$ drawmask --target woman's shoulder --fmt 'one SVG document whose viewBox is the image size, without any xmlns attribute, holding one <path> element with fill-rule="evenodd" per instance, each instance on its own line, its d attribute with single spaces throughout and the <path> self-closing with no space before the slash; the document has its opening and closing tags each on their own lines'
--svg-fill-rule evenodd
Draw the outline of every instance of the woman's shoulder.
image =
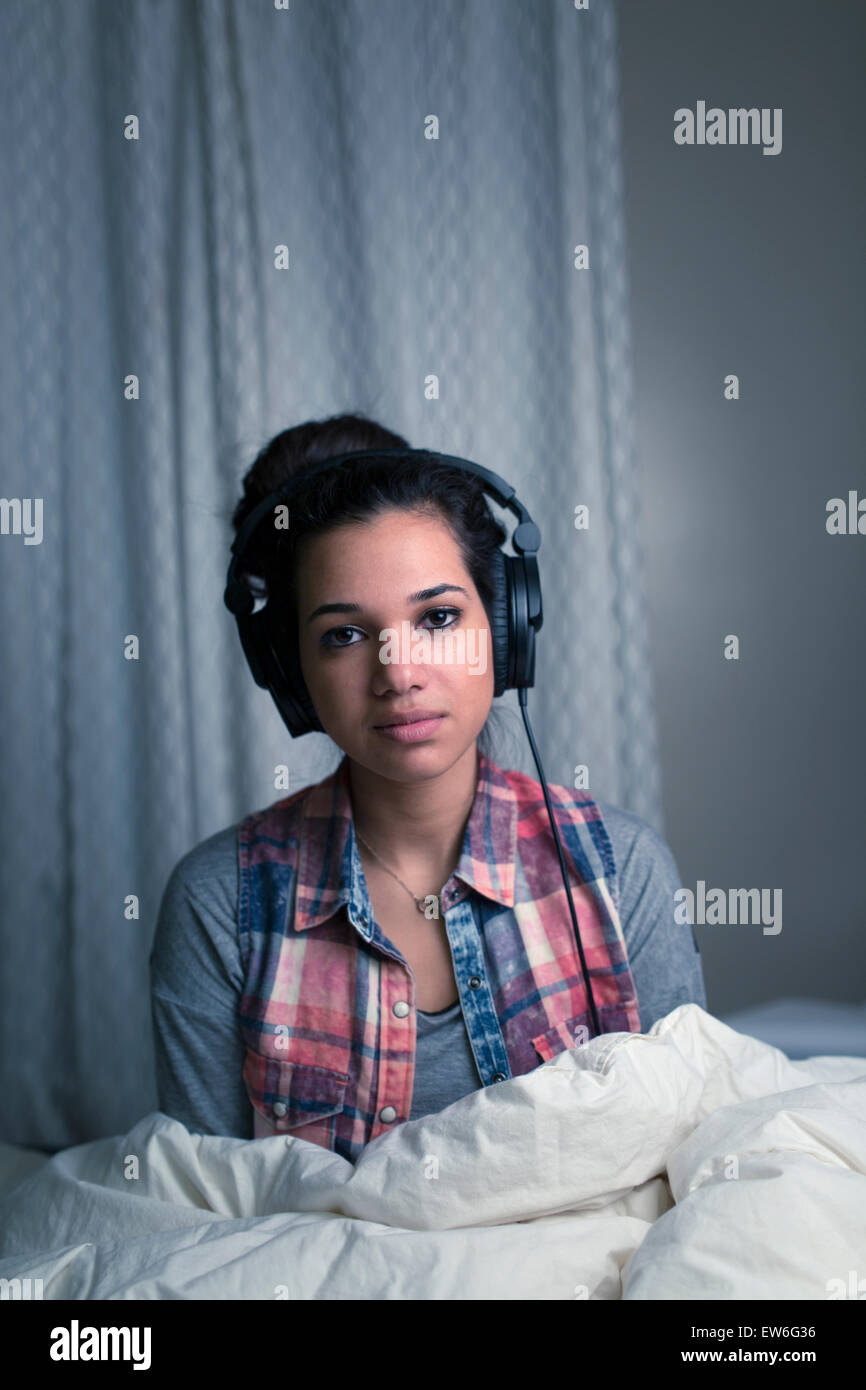
<svg viewBox="0 0 866 1390">
<path fill-rule="evenodd" d="M 298 790 L 246 815 L 233 829 L 247 842 L 256 838 L 273 839 L 294 837 L 304 816 L 307 803 L 311 796 L 332 783 L 333 775 L 317 783 L 311 783 Z"/>
<path fill-rule="evenodd" d="M 237 821 L 202 840 L 182 854 L 171 869 L 163 892 L 160 915 L 160 920 L 192 912 L 217 934 L 232 928 L 236 920 L 240 889 L 242 846 L 249 858 L 249 847 L 259 841 L 286 862 L 293 858 L 298 842 L 299 818 L 303 813 L 305 799 L 314 788 L 315 783 L 247 814 Z"/>
<path fill-rule="evenodd" d="M 636 856 L 643 860 L 652 858 L 662 860 L 667 868 L 668 861 L 673 859 L 670 848 L 663 836 L 649 822 L 633 812 L 603 800 L 597 800 L 596 804 L 613 843 L 618 866 L 622 866 Z"/>
<path fill-rule="evenodd" d="M 501 767 L 489 761 L 486 766 L 488 780 L 492 795 L 496 795 L 498 790 L 513 798 L 519 811 L 530 813 L 538 806 L 545 808 L 544 790 L 541 783 L 535 776 L 518 769 Z M 576 819 L 595 818 L 595 800 L 588 792 L 573 790 L 548 780 L 547 785 L 552 804 L 561 812 L 573 813 Z"/>
<path fill-rule="evenodd" d="M 600 800 L 598 805 L 612 843 L 619 879 L 628 878 L 634 883 L 643 884 L 653 878 L 667 889 L 672 889 L 679 885 L 680 877 L 675 857 L 667 840 L 651 823 L 632 812 Z"/>
<path fill-rule="evenodd" d="M 208 836 L 189 849 L 175 862 L 168 879 L 166 890 L 187 890 L 194 893 L 209 889 L 213 885 L 226 883 L 232 879 L 236 872 L 238 831 L 242 822 L 238 822 Z"/>
<path fill-rule="evenodd" d="M 240 836 L 255 839 L 257 833 L 266 837 L 278 830 L 274 815 L 283 803 L 275 802 L 270 806 L 246 816 L 200 841 L 181 855 L 170 871 L 161 898 L 152 945 L 151 962 L 158 978 L 179 978 L 184 970 L 210 968 L 219 960 L 230 975 L 236 973 L 239 947 L 238 924 L 241 878 Z"/>
<path fill-rule="evenodd" d="M 598 837 L 602 825 L 611 843 L 617 874 L 631 878 L 645 878 L 651 873 L 669 878 L 677 876 L 676 864 L 666 840 L 649 822 L 633 812 L 593 795 L 590 791 L 548 782 L 551 803 L 556 808 L 558 823 L 564 818 L 589 825 Z M 543 787 L 538 779 L 518 770 L 495 768 L 495 773 L 504 778 L 515 797 L 520 811 L 530 817 L 540 810 L 546 815 Z"/>
<path fill-rule="evenodd" d="M 166 997 L 196 1000 L 209 984 L 234 978 L 237 973 L 237 826 L 233 825 L 211 835 L 184 853 L 171 870 L 161 898 L 151 949 L 150 962 L 152 988 Z"/>
<path fill-rule="evenodd" d="M 650 824 L 636 815 L 594 795 L 588 790 L 573 788 L 547 780 L 552 804 L 561 812 L 570 813 L 579 820 L 596 820 L 600 818 L 615 827 L 620 838 L 634 840 L 639 836 L 660 838 Z M 506 769 L 488 762 L 489 775 L 494 785 L 504 780 L 520 808 L 532 809 L 539 805 L 545 807 L 544 792 L 541 782 L 535 777 L 518 769 Z"/>
</svg>

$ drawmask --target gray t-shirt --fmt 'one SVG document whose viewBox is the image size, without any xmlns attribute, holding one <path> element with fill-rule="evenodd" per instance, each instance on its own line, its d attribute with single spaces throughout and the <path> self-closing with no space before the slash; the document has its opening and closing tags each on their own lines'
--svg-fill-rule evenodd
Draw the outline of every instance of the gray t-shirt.
<svg viewBox="0 0 866 1390">
<path fill-rule="evenodd" d="M 253 1112 L 242 1077 L 245 1049 L 237 1012 L 244 985 L 237 930 L 238 874 L 236 825 L 194 846 L 174 867 L 163 895 L 150 958 L 157 1087 L 160 1109 L 183 1122 L 190 1131 L 253 1138 Z M 674 922 L 674 894 L 681 884 L 675 861 L 665 841 L 640 817 L 598 801 L 612 843 L 619 882 L 621 923 L 638 999 L 642 1031 L 684 1001 L 707 1007 L 701 961 L 692 927 Z M 481 1086 L 459 1001 L 437 1014 L 418 1011 L 415 1079 L 410 1120 L 435 1112 Z"/>
</svg>

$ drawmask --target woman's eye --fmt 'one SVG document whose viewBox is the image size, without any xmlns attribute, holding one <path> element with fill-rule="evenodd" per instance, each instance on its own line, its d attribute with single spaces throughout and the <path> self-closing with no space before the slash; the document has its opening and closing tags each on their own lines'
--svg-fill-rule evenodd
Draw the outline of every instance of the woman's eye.
<svg viewBox="0 0 866 1390">
<path fill-rule="evenodd" d="M 425 617 L 429 617 L 434 614 L 443 614 L 447 617 L 452 615 L 453 621 L 457 621 L 461 615 L 462 610 L 450 608 L 440 608 L 438 609 L 429 610 Z M 444 623 L 437 626 L 448 626 L 452 625 L 451 623 L 445 624 Z"/>
<path fill-rule="evenodd" d="M 344 626 L 328 630 L 321 638 L 322 646 L 333 648 L 343 648 L 358 644 L 353 641 L 339 640 L 342 634 L 358 633 L 363 636 L 361 630 L 352 626 Z M 434 623 L 433 631 L 455 624 L 462 615 L 462 609 L 456 608 L 438 608 L 427 611 L 424 615 L 424 620 L 440 616 L 449 621 Z"/>
<path fill-rule="evenodd" d="M 334 640 L 337 634 L 342 634 L 356 632 L 360 630 L 350 626 L 345 626 L 332 629 L 322 635 L 321 641 L 323 646 L 342 647 L 350 645 L 354 645 L 357 643 L 338 641 Z"/>
</svg>

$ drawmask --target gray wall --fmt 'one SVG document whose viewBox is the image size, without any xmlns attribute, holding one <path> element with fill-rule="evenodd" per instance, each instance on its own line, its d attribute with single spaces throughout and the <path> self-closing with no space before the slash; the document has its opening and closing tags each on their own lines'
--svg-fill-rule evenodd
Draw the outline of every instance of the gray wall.
<svg viewBox="0 0 866 1390">
<path fill-rule="evenodd" d="M 649 570 L 653 675 L 659 710 L 666 834 L 686 886 L 782 888 L 783 926 L 778 936 L 763 935 L 760 925 L 697 926 L 711 1010 L 721 1013 L 781 995 L 806 995 L 850 1001 L 866 999 L 866 801 L 866 717 L 863 610 L 866 535 L 830 537 L 825 530 L 826 501 L 855 487 L 864 498 L 864 100 L 866 5 L 837 0 L 820 5 L 763 0 L 717 5 L 686 0 L 617 4 L 634 359 L 636 445 L 644 505 L 643 541 Z M 674 110 L 708 106 L 783 108 L 782 153 L 765 157 L 759 147 L 678 147 L 673 140 Z M 728 372 L 740 377 L 740 401 L 725 401 L 721 385 Z M 740 660 L 723 659 L 723 637 L 740 635 Z"/>
</svg>

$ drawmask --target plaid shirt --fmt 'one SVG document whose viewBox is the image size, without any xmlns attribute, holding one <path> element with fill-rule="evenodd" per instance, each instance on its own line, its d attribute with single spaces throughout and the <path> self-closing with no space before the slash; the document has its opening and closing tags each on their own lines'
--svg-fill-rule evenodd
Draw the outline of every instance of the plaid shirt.
<svg viewBox="0 0 866 1390">
<path fill-rule="evenodd" d="M 355 837 L 345 758 L 330 777 L 246 818 L 239 826 L 239 937 L 245 980 L 239 1015 L 246 1053 L 242 1076 L 254 1111 L 254 1137 L 288 1132 L 333 1150 L 354 1163 L 364 1145 L 409 1116 L 412 1102 L 416 1038 L 416 987 L 414 973 L 374 920 Z M 485 1086 L 528 1071 L 592 1035 L 592 1020 L 559 864 L 540 783 L 517 771 L 503 771 L 478 751 L 477 789 L 458 864 L 440 896 L 462 1010 L 478 1070 Z M 618 914 L 618 893 L 612 847 L 598 807 L 588 793 L 549 786 L 602 1032 L 640 1031 L 638 1003 Z"/>
</svg>

